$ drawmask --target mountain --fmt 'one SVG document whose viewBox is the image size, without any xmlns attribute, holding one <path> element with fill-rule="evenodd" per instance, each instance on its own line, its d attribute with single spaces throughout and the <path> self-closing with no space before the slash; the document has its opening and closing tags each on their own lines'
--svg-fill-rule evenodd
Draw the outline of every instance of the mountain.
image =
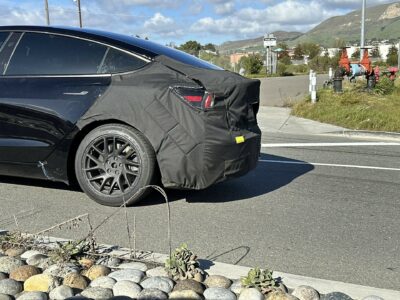
<svg viewBox="0 0 400 300">
<path fill-rule="evenodd" d="M 250 39 L 235 41 L 230 41 L 226 42 L 219 46 L 218 45 L 218 49 L 221 53 L 234 52 L 240 50 L 244 50 L 249 51 L 256 50 L 263 47 L 263 36 L 252 39 Z M 276 36 L 279 42 L 288 42 L 300 37 L 304 33 L 298 32 L 277 31 L 272 33 Z"/>
<path fill-rule="evenodd" d="M 274 33 L 279 42 L 284 42 L 294 47 L 297 43 L 310 42 L 316 43 L 326 47 L 335 47 L 339 40 L 349 43 L 359 43 L 361 28 L 361 10 L 357 10 L 342 16 L 333 17 L 324 21 L 320 24 L 306 33 L 278 31 Z M 398 41 L 400 38 L 400 0 L 392 3 L 367 8 L 366 13 L 366 40 L 389 40 Z M 217 48 L 222 53 L 227 53 L 231 52 L 260 50 L 263 46 L 263 36 L 258 38 L 243 40 L 225 42 Z"/>
<path fill-rule="evenodd" d="M 361 29 L 361 10 L 357 10 L 342 16 L 333 17 L 323 22 L 308 32 L 294 40 L 293 43 L 296 44 L 302 42 L 314 42 L 326 47 L 334 47 L 338 40 L 343 40 L 349 43 L 354 42 L 359 42 Z M 396 40 L 400 39 L 400 1 L 398 1 L 393 3 L 371 7 L 366 9 L 366 21 L 365 25 L 366 35 L 366 40 Z"/>
</svg>

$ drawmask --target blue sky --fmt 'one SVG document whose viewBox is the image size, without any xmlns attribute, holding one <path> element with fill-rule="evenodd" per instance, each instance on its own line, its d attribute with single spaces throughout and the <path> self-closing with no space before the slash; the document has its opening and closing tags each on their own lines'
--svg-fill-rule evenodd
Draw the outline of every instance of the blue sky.
<svg viewBox="0 0 400 300">
<path fill-rule="evenodd" d="M 191 0 L 81 0 L 82 5 L 84 26 L 135 35 L 139 35 L 164 44 L 174 42 L 178 45 L 188 40 L 196 40 L 204 44 L 209 42 L 219 44 L 226 41 L 257 37 L 269 32 L 280 30 L 305 32 L 329 17 L 342 14 L 361 7 L 362 0 L 285 0 L 281 1 L 271 0 Z M 45 21 L 43 0 L 0 0 L 0 25 L 19 24 L 25 24 L 44 25 Z M 57 25 L 78 26 L 77 9 L 74 0 L 49 0 L 51 24 Z M 375 5 L 394 2 L 394 0 L 367 0 L 368 5 Z"/>
</svg>

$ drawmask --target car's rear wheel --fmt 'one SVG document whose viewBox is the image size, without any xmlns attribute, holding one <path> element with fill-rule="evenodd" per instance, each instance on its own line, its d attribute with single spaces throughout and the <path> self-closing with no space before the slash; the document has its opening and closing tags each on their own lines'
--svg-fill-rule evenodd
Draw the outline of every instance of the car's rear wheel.
<svg viewBox="0 0 400 300">
<path fill-rule="evenodd" d="M 78 148 L 75 160 L 75 173 L 80 186 L 85 193 L 92 199 L 101 204 L 111 206 L 120 206 L 125 202 L 130 205 L 139 201 L 147 195 L 148 190 L 144 190 L 138 193 L 141 188 L 152 183 L 154 177 L 156 161 L 154 150 L 144 135 L 138 131 L 126 125 L 114 124 L 109 124 L 97 127 L 85 136 Z"/>
</svg>

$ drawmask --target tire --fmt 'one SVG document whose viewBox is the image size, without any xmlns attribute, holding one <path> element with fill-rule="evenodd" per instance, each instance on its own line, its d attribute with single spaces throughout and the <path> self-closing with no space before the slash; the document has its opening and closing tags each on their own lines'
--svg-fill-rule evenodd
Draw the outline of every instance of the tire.
<svg viewBox="0 0 400 300">
<path fill-rule="evenodd" d="M 142 187 L 152 184 L 155 176 L 156 164 L 155 152 L 149 142 L 143 134 L 135 129 L 125 125 L 117 124 L 108 124 L 97 127 L 86 135 L 78 147 L 75 159 L 75 170 L 77 181 L 84 192 L 92 199 L 98 203 L 104 205 L 117 207 L 123 205 L 124 200 L 128 206 L 136 203 L 142 199 L 149 193 L 149 189 L 138 192 Z"/>
</svg>

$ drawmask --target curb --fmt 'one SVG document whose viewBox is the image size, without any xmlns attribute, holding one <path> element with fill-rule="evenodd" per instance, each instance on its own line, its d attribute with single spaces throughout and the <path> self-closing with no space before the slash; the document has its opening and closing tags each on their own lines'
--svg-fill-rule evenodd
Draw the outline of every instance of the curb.
<svg viewBox="0 0 400 300">
<path fill-rule="evenodd" d="M 400 300 L 400 291 L 370 287 L 342 282 L 315 278 L 297 275 L 274 271 L 273 273 L 275 277 L 280 277 L 288 288 L 293 289 L 301 285 L 311 286 L 322 294 L 327 294 L 333 292 L 342 292 L 354 299 L 362 299 L 370 295 L 378 296 L 386 300 Z M 233 280 L 237 280 L 247 275 L 251 268 L 249 267 L 235 265 L 199 259 L 200 263 L 205 271 L 211 275 L 221 275 Z M 151 252 L 138 252 L 137 255 L 139 261 L 164 265 L 165 261 L 170 255 Z M 106 255 L 129 259 L 130 258 L 131 250 L 127 248 L 118 248 L 114 245 L 99 244 L 98 247 L 105 250 L 110 250 Z M 50 237 L 46 237 L 50 249 L 57 242 L 63 242 L 70 241 L 69 239 Z M 8 232 L 0 229 L 0 235 Z"/>
<path fill-rule="evenodd" d="M 390 132 L 369 131 L 363 130 L 344 130 L 342 131 L 330 132 L 326 134 L 329 135 L 337 135 L 347 137 L 372 138 L 375 139 L 387 139 L 399 141 L 400 139 L 400 133 Z"/>
</svg>

